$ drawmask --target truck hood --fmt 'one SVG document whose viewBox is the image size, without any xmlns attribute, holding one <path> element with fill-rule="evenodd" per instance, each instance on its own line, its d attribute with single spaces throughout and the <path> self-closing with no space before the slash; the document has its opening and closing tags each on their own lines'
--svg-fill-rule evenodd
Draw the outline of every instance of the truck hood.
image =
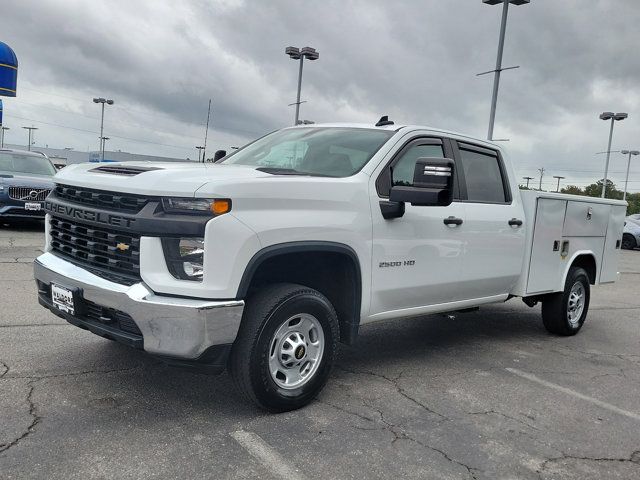
<svg viewBox="0 0 640 480">
<path fill-rule="evenodd" d="M 204 185 L 211 182 L 222 183 L 239 181 L 274 176 L 267 173 L 259 171 L 254 167 L 219 164 L 206 164 L 179 162 L 112 162 L 108 163 L 87 163 L 71 165 L 58 172 L 54 178 L 55 182 L 68 185 L 80 186 L 102 190 L 116 191 L 154 196 L 193 196 L 198 189 Z"/>
</svg>

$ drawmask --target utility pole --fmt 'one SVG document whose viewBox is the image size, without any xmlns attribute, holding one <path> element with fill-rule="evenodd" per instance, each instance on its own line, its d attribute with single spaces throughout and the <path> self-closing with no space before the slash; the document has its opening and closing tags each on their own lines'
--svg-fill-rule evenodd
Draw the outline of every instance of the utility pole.
<svg viewBox="0 0 640 480">
<path fill-rule="evenodd" d="M 0 129 L 0 148 L 4 148 L 4 138 L 6 130 L 8 130 L 11 128 L 3 126 Z"/>
<path fill-rule="evenodd" d="M 36 127 L 32 127 L 34 126 L 28 127 L 23 126 L 22 128 L 27 130 L 29 131 L 28 138 L 28 151 L 32 150 L 31 149 L 32 142 L 32 138 L 34 134 L 32 133 L 33 131 L 39 129 Z"/>
<path fill-rule="evenodd" d="M 529 184 L 530 180 L 532 180 L 535 178 L 533 177 L 526 176 L 522 178 L 525 180 L 526 180 L 527 184 L 526 182 L 526 186 L 527 190 L 529 188 Z"/>
<path fill-rule="evenodd" d="M 545 168 L 543 167 L 541 168 L 538 169 L 538 170 L 540 173 L 539 187 L 539 191 L 542 191 L 542 182 L 545 170 Z"/>
<path fill-rule="evenodd" d="M 557 179 L 557 186 L 556 193 L 559 193 L 560 183 L 561 180 L 565 178 L 566 177 L 560 176 L 553 176 L 553 178 Z"/>
<path fill-rule="evenodd" d="M 208 134 L 209 122 L 210 118 L 211 106 L 211 99 L 209 99 L 208 110 L 206 126 L 204 141 L 203 149 L 202 162 L 205 163 L 206 159 L 206 150 Z"/>
</svg>

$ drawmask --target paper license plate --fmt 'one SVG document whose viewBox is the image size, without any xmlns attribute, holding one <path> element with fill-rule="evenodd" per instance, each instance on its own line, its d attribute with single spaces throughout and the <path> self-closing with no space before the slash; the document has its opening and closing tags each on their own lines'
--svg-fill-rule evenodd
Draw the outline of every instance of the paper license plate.
<svg viewBox="0 0 640 480">
<path fill-rule="evenodd" d="M 25 205 L 25 210 L 38 211 L 39 211 L 42 209 L 42 205 L 41 203 L 31 202 L 26 202 Z"/>
<path fill-rule="evenodd" d="M 74 306 L 73 290 L 54 284 L 52 284 L 51 287 L 52 301 L 54 306 L 61 311 L 68 313 L 73 315 L 75 311 Z"/>
</svg>

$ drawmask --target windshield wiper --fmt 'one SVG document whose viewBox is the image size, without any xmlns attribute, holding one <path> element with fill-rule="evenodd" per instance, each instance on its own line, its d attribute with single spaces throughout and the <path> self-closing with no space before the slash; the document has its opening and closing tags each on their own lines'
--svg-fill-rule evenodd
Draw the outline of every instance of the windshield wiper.
<svg viewBox="0 0 640 480">
<path fill-rule="evenodd" d="M 275 175 L 289 175 L 306 176 L 327 177 L 331 177 L 331 175 L 320 174 L 316 173 L 302 172 L 291 168 L 273 167 L 261 167 L 256 169 L 259 171 Z"/>
</svg>

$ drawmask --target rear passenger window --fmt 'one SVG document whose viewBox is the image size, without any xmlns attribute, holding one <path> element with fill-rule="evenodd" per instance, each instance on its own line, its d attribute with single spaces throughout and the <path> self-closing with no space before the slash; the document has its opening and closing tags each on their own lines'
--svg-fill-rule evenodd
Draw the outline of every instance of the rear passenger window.
<svg viewBox="0 0 640 480">
<path fill-rule="evenodd" d="M 444 153 L 441 145 L 414 145 L 409 148 L 395 164 L 392 168 L 392 186 L 412 186 L 413 182 L 414 172 L 416 163 L 419 158 L 430 157 L 444 158 Z"/>
<path fill-rule="evenodd" d="M 467 191 L 467 199 L 470 201 L 494 203 L 506 203 L 507 200 L 503 178 L 498 158 L 496 154 L 482 153 L 476 151 L 468 150 L 461 147 L 460 153 Z"/>
</svg>

